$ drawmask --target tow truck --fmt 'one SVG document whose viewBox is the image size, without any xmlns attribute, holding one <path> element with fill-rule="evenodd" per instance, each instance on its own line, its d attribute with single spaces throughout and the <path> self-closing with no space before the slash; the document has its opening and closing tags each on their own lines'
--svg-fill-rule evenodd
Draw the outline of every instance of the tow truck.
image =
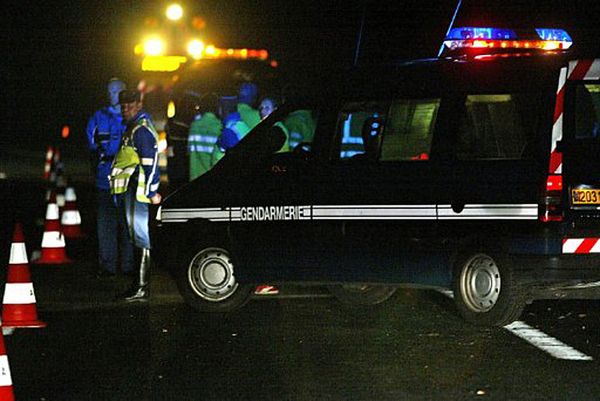
<svg viewBox="0 0 600 401">
<path fill-rule="evenodd" d="M 184 21 L 184 9 L 179 4 L 172 4 L 165 10 L 166 20 L 160 21 L 154 18 L 148 18 L 145 33 L 134 47 L 134 54 L 138 58 L 141 74 L 138 87 L 144 94 L 144 106 L 152 116 L 160 138 L 159 144 L 161 173 L 162 181 L 175 187 L 189 181 L 187 162 L 187 138 L 190 124 L 196 114 L 199 97 L 207 93 L 213 93 L 225 100 L 235 101 L 238 88 L 241 82 L 251 81 L 257 83 L 263 92 L 272 93 L 278 91 L 278 61 L 271 57 L 267 49 L 219 47 L 209 41 L 202 32 L 206 23 L 201 17 L 195 16 L 189 21 Z"/>
<path fill-rule="evenodd" d="M 541 28 L 524 31 L 486 27 L 463 27 L 450 30 L 444 42 L 445 52 L 438 58 L 412 61 L 385 67 L 358 68 L 318 87 L 329 94 L 326 103 L 317 99 L 309 104 L 287 103 L 256 127 L 209 172 L 170 195 L 159 209 L 156 255 L 173 272 L 185 301 L 200 311 L 229 311 L 247 303 L 254 285 L 265 282 L 327 285 L 339 300 L 353 305 L 382 303 L 399 287 L 452 290 L 458 313 L 473 324 L 501 326 L 518 319 L 527 302 L 547 298 L 599 298 L 600 274 L 600 92 L 600 59 L 578 57 L 569 51 L 573 42 L 565 30 Z M 277 153 L 284 139 L 277 124 L 298 108 L 311 108 L 318 121 L 313 142 L 302 144 L 291 152 Z"/>
</svg>

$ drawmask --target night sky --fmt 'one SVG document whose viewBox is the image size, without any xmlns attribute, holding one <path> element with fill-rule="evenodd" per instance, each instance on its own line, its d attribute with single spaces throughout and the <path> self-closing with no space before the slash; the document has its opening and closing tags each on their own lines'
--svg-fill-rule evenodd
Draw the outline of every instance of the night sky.
<svg viewBox="0 0 600 401">
<path fill-rule="evenodd" d="M 133 86 L 139 77 L 133 47 L 144 28 L 144 19 L 149 16 L 162 17 L 167 1 L 120 1 L 48 2 L 20 1 L 5 5 L 2 18 L 2 60 L 3 98 L 1 115 L 3 146 L 18 146 L 41 149 L 59 136 L 60 127 L 65 123 L 73 126 L 72 142 L 82 144 L 84 124 L 90 114 L 104 103 L 106 81 L 113 76 L 120 76 Z M 181 2 L 188 15 L 202 15 L 208 24 L 204 32 L 217 46 L 267 48 L 280 63 L 282 71 L 298 68 L 317 70 L 324 65 L 351 66 L 354 59 L 358 34 L 364 10 L 365 14 L 360 63 L 375 63 L 436 55 L 457 2 L 440 0 L 378 1 L 239 0 L 235 1 L 204 0 Z M 457 25 L 482 25 L 487 23 L 567 27 L 577 43 L 590 47 L 598 46 L 600 18 L 598 1 L 530 1 L 464 0 Z"/>
</svg>

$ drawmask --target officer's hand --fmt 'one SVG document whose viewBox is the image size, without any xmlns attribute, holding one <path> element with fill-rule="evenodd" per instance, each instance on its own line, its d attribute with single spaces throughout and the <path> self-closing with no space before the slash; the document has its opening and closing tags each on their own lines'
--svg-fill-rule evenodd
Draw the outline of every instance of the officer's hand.
<svg viewBox="0 0 600 401">
<path fill-rule="evenodd" d="M 162 198 L 160 194 L 160 193 L 157 192 L 154 196 L 150 198 L 150 200 L 151 204 L 156 205 L 161 203 Z"/>
</svg>

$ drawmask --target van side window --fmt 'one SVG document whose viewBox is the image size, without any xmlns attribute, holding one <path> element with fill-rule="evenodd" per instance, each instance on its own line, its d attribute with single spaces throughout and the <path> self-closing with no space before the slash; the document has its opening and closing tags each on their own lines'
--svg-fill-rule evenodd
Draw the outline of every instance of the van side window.
<svg viewBox="0 0 600 401">
<path fill-rule="evenodd" d="M 576 89 L 575 108 L 575 135 L 577 139 L 600 138 L 600 84 L 585 84 L 583 85 L 578 85 Z"/>
<path fill-rule="evenodd" d="M 345 105 L 338 118 L 338 138 L 341 138 L 340 159 L 359 158 L 372 160 L 389 161 L 427 160 L 429 158 L 432 137 L 440 101 L 439 99 L 421 99 L 417 100 L 400 99 L 390 102 L 376 102 L 352 103 Z"/>
<path fill-rule="evenodd" d="M 403 100 L 392 101 L 383 135 L 383 141 L 381 147 L 381 161 L 427 160 L 430 154 L 433 132 L 440 103 L 440 99 Z"/>
<path fill-rule="evenodd" d="M 384 102 L 380 103 L 376 102 L 353 102 L 344 105 L 338 117 L 337 134 L 337 138 L 341 139 L 341 143 L 339 157 L 342 160 L 360 156 L 365 154 L 366 148 L 363 139 L 363 134 L 372 129 L 382 130 L 384 126 L 384 120 L 389 108 L 389 103 Z"/>
<path fill-rule="evenodd" d="M 533 157 L 530 151 L 542 113 L 539 112 L 541 101 L 539 97 L 532 94 L 487 94 L 485 95 L 469 95 L 466 99 L 464 111 L 458 133 L 456 155 L 459 160 L 506 159 L 520 159 Z"/>
</svg>

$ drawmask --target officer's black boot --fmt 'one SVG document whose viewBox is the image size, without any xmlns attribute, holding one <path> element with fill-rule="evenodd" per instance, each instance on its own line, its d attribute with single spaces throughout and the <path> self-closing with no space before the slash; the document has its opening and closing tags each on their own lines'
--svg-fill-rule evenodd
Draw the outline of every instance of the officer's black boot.
<svg viewBox="0 0 600 401">
<path fill-rule="evenodd" d="M 141 258 L 139 272 L 139 280 L 133 283 L 132 286 L 122 297 L 126 302 L 147 301 L 149 296 L 149 280 L 151 261 L 150 252 L 150 248 L 143 248 Z"/>
</svg>

